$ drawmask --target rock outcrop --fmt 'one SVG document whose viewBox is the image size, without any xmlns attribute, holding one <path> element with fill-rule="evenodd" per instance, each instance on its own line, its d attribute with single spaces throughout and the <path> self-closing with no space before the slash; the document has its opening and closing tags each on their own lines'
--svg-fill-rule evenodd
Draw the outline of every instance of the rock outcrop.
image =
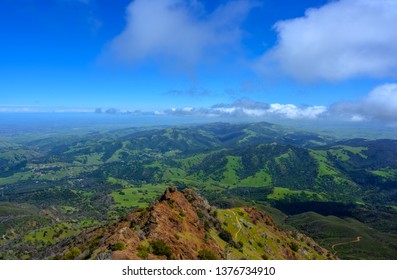
<svg viewBox="0 0 397 280">
<path fill-rule="evenodd" d="M 211 206 L 192 189 L 186 189 L 179 191 L 174 187 L 169 187 L 156 203 L 147 208 L 130 213 L 122 220 L 112 225 L 101 227 L 79 235 L 58 245 L 54 251 L 59 253 L 48 258 L 87 259 L 203 259 L 331 259 L 336 257 L 308 237 L 300 233 L 286 232 L 277 227 L 270 216 L 255 208 L 249 207 L 226 209 L 217 209 Z"/>
</svg>

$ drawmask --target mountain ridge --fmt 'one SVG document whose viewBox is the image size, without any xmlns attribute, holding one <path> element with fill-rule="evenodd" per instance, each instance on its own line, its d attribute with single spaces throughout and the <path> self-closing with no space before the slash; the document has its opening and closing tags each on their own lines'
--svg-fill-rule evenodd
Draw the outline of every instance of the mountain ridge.
<svg viewBox="0 0 397 280">
<path fill-rule="evenodd" d="M 61 254 L 51 256 L 48 258 L 79 259 L 202 259 L 331 259 L 337 258 L 327 250 L 320 246 L 310 238 L 300 233 L 289 233 L 277 228 L 270 216 L 253 207 L 221 210 L 211 206 L 192 189 L 185 189 L 180 192 L 174 187 L 169 187 L 157 202 L 145 209 L 133 212 L 117 223 L 96 229 L 72 239 L 64 241 L 62 245 L 54 249 Z M 237 224 L 233 225 L 226 221 L 235 220 Z M 253 235 L 260 230 L 261 234 Z"/>
<path fill-rule="evenodd" d="M 221 208 L 217 212 L 230 215 L 217 217 L 223 221 L 236 224 L 234 216 L 240 210 L 234 210 L 228 214 L 226 209 L 241 208 L 247 206 L 269 211 L 280 225 L 306 233 L 327 249 L 332 250 L 332 245 L 362 236 L 363 240 L 353 245 L 338 246 L 338 255 L 342 258 L 396 258 L 396 252 L 389 248 L 396 248 L 397 188 L 397 140 L 335 139 L 305 132 L 295 131 L 268 123 L 234 124 L 217 123 L 193 126 L 131 128 L 103 132 L 56 135 L 45 134 L 22 138 L 12 144 L 0 144 L 0 233 L 1 259 L 42 258 L 47 247 L 93 227 L 116 220 L 134 209 L 144 208 L 152 202 L 169 186 L 175 185 L 181 190 L 188 187 L 193 188 L 215 206 Z M 324 216 L 313 217 L 319 222 L 325 221 L 326 232 L 316 231 L 316 223 L 306 224 L 306 213 L 312 211 Z M 335 215 L 343 220 L 328 220 L 328 215 Z M 373 251 L 374 247 L 382 248 L 380 254 Z M 295 220 L 284 218 L 299 215 Z M 351 227 L 361 228 L 352 232 Z M 236 227 L 229 230 L 237 231 Z"/>
</svg>

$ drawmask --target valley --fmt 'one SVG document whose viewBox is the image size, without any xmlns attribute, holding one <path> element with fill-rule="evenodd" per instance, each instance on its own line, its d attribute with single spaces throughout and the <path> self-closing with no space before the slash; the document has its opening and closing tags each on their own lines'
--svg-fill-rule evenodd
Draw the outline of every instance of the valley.
<svg viewBox="0 0 397 280">
<path fill-rule="evenodd" d="M 38 259 L 63 257 L 70 251 L 68 257 L 97 258 L 118 242 L 100 244 L 93 241 L 91 249 L 82 247 L 80 238 L 85 235 L 95 238 L 102 235 L 98 232 L 134 213 L 143 213 L 147 207 L 153 207 L 169 187 L 174 187 L 180 191 L 191 188 L 218 210 L 215 219 L 229 232 L 232 241 L 242 243 L 225 255 L 226 245 L 219 241 L 220 228 L 213 225 L 207 225 L 207 233 L 218 246 L 200 246 L 215 253 L 216 258 L 281 259 L 287 257 L 282 246 L 277 247 L 276 237 L 264 241 L 258 239 L 257 233 L 247 230 L 248 214 L 244 207 L 252 207 L 271 216 L 274 225 L 286 234 L 284 246 L 292 246 L 296 255 L 287 253 L 290 258 L 321 258 L 313 253 L 302 254 L 299 236 L 307 236 L 330 253 L 323 258 L 358 259 L 397 259 L 397 140 L 386 139 L 340 138 L 306 131 L 294 130 L 266 122 L 255 123 L 214 123 L 191 125 L 123 128 L 108 130 L 67 131 L 50 134 L 44 132 L 17 136 L 5 135 L 0 140 L 0 259 Z M 138 248 L 154 248 L 148 243 L 157 241 L 149 237 L 113 255 L 118 258 L 133 256 Z M 267 254 L 258 243 L 272 248 Z M 196 253 L 179 256 L 197 258 Z M 155 258 L 151 251 L 147 255 Z M 359 237 L 359 242 L 351 242 Z M 91 254 L 83 254 L 84 249 Z M 128 239 L 122 242 L 128 245 Z"/>
</svg>

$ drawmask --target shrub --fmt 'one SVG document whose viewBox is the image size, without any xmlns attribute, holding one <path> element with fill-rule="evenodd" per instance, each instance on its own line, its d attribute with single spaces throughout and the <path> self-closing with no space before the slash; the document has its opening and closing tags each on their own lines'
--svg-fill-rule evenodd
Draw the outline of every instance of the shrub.
<svg viewBox="0 0 397 280">
<path fill-rule="evenodd" d="M 263 260 L 268 260 L 269 258 L 266 254 L 262 254 L 261 256 Z"/>
<path fill-rule="evenodd" d="M 172 255 L 172 253 L 169 247 L 165 244 L 163 240 L 156 240 L 151 243 L 151 247 L 153 252 L 153 254 L 160 256 L 163 255 L 167 257 L 167 259 L 171 259 Z"/>
<path fill-rule="evenodd" d="M 239 242 L 235 243 L 234 247 L 237 249 L 242 249 L 244 245 L 245 244 L 241 241 L 237 241 Z"/>
<path fill-rule="evenodd" d="M 226 242 L 230 244 L 233 244 L 234 242 L 232 236 L 230 232 L 224 229 L 221 229 L 219 233 L 219 237 Z"/>
<path fill-rule="evenodd" d="M 64 258 L 67 260 L 72 260 L 79 256 L 81 254 L 81 250 L 79 248 L 75 247 L 74 246 L 71 250 L 66 253 Z"/>
<path fill-rule="evenodd" d="M 167 200 L 167 204 L 172 208 L 174 207 L 174 201 L 172 200 Z"/>
<path fill-rule="evenodd" d="M 197 214 L 200 219 L 201 219 L 205 216 L 204 215 L 201 210 L 197 210 Z"/>
<path fill-rule="evenodd" d="M 289 245 L 291 249 L 295 252 L 297 252 L 299 249 L 299 245 L 296 243 L 295 242 L 291 242 Z"/>
<path fill-rule="evenodd" d="M 137 256 L 142 259 L 147 259 L 149 254 L 149 248 L 146 246 L 144 246 L 140 245 L 139 247 L 138 245 L 137 252 Z"/>
<path fill-rule="evenodd" d="M 210 225 L 208 221 L 206 219 L 204 222 L 204 229 L 207 231 L 211 230 L 210 229 Z"/>
<path fill-rule="evenodd" d="M 123 250 L 126 248 L 125 244 L 121 242 L 118 242 L 113 245 L 112 244 L 110 248 L 112 251 Z"/>
<path fill-rule="evenodd" d="M 200 260 L 217 260 L 218 258 L 212 251 L 205 249 L 198 251 L 198 256 L 196 257 Z"/>
</svg>

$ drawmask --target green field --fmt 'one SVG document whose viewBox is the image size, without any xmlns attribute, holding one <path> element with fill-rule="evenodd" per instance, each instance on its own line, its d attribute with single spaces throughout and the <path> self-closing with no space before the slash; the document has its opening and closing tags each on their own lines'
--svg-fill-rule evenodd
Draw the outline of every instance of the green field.
<svg viewBox="0 0 397 280">
<path fill-rule="evenodd" d="M 341 160 L 348 160 L 351 158 L 347 155 L 346 151 L 347 151 L 353 154 L 358 155 L 363 158 L 366 159 L 369 157 L 363 153 L 363 151 L 367 151 L 369 149 L 366 147 L 356 147 L 341 145 L 343 146 L 335 146 L 335 148 L 331 149 L 331 153 L 334 152 L 337 154 L 342 155 L 340 156 L 345 157 Z M 336 148 L 340 148 L 341 149 L 336 149 Z"/>
<path fill-rule="evenodd" d="M 319 173 L 318 176 L 326 176 L 328 175 L 333 176 L 337 176 L 338 174 L 337 170 L 333 167 L 330 164 L 327 158 L 327 151 L 310 150 L 310 155 L 317 161 L 318 165 L 318 169 Z"/>
<path fill-rule="evenodd" d="M 29 171 L 25 172 L 15 173 L 14 175 L 7 177 L 0 177 L 0 185 L 4 185 L 17 183 L 21 181 L 25 181 L 30 180 L 33 178 L 34 173 L 32 171 Z"/>
<path fill-rule="evenodd" d="M 371 173 L 384 178 L 388 179 L 392 179 L 397 178 L 397 169 L 387 168 L 383 168 L 385 169 L 375 170 L 370 171 Z"/>
<path fill-rule="evenodd" d="M 224 177 L 224 179 L 220 182 L 223 184 L 227 185 L 231 185 L 236 186 L 236 185 L 239 180 L 239 178 L 236 173 L 237 169 L 241 166 L 241 161 L 239 157 L 231 156 L 227 156 L 227 161 L 226 170 L 223 175 Z"/>
<path fill-rule="evenodd" d="M 111 195 L 114 201 L 116 207 L 125 208 L 143 208 L 148 206 L 150 202 L 154 201 L 156 199 L 163 193 L 167 186 L 163 184 L 157 185 L 152 185 L 148 184 L 138 187 L 130 187 L 124 188 L 119 191 L 112 191 Z"/>
<path fill-rule="evenodd" d="M 8 215 L 16 216 L 21 215 L 32 214 L 38 212 L 38 209 L 32 205 L 26 204 L 18 204 L 6 202 L 0 202 L 0 217 L 5 216 L 10 216 Z"/>
<path fill-rule="evenodd" d="M 33 243 L 39 246 L 45 246 L 46 243 L 53 244 L 59 241 L 77 234 L 81 232 L 84 229 L 93 227 L 99 224 L 97 221 L 89 220 L 82 220 L 78 222 L 66 222 L 53 225 L 35 230 L 24 236 L 23 243 Z"/>
<path fill-rule="evenodd" d="M 73 228 L 71 224 L 67 223 L 60 223 L 62 224 L 57 224 L 49 227 L 45 227 L 34 231 L 24 236 L 24 242 L 31 243 L 42 243 L 43 247 L 47 243 L 53 244 L 58 241 L 76 234 L 80 231 Z"/>
<path fill-rule="evenodd" d="M 271 186 L 272 180 L 271 176 L 265 171 L 267 170 L 261 170 L 254 175 L 255 176 L 250 176 L 241 180 L 239 183 L 239 186 L 252 187 L 261 187 L 265 186 L 267 187 Z"/>
<path fill-rule="evenodd" d="M 397 211 L 397 206 L 395 204 L 394 206 L 390 206 L 393 210 Z"/>
<path fill-rule="evenodd" d="M 275 187 L 272 194 L 268 195 L 268 198 L 274 200 L 284 200 L 287 196 L 294 197 L 304 197 L 308 201 L 326 201 L 326 199 L 320 194 L 310 191 L 303 190 L 301 191 L 291 190 L 287 188 Z"/>
</svg>

